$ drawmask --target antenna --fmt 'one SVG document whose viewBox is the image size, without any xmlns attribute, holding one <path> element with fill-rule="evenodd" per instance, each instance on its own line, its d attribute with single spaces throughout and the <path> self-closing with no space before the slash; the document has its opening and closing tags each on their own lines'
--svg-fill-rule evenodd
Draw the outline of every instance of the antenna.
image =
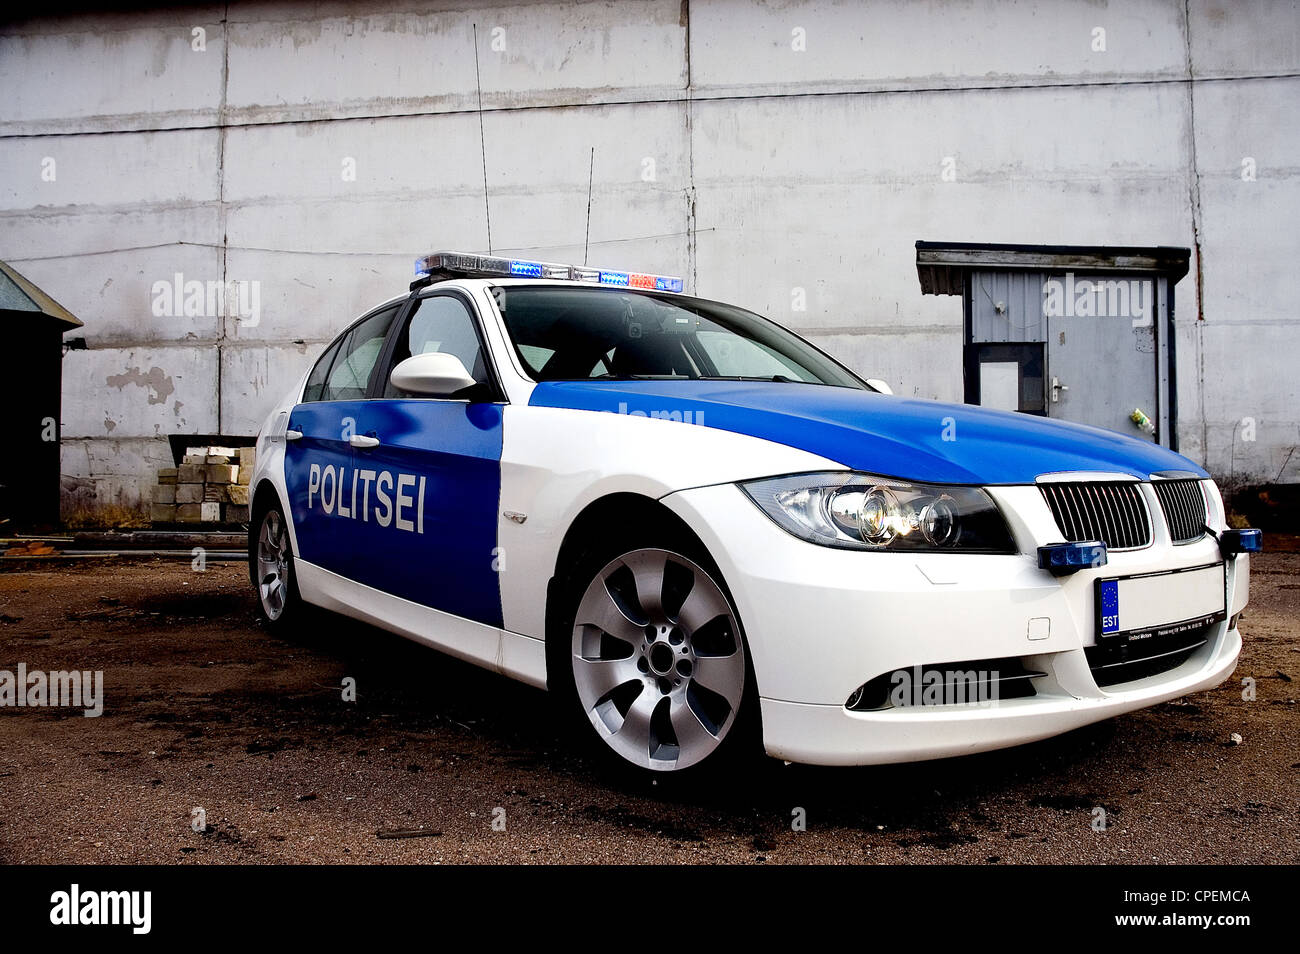
<svg viewBox="0 0 1300 954">
<path fill-rule="evenodd" d="M 478 115 L 480 130 L 480 140 L 484 188 L 485 214 L 487 233 L 487 243 L 489 255 L 493 253 L 490 219 L 490 209 L 486 163 L 486 155 L 484 131 L 481 82 L 477 36 L 477 24 L 473 23 L 473 29 Z"/>
<path fill-rule="evenodd" d="M 584 242 L 584 249 L 583 266 L 588 265 L 588 256 L 590 228 L 592 197 L 592 190 L 594 171 L 594 145 L 591 149 L 591 154 L 589 172 L 589 184 L 586 223 L 586 234 Z"/>
</svg>

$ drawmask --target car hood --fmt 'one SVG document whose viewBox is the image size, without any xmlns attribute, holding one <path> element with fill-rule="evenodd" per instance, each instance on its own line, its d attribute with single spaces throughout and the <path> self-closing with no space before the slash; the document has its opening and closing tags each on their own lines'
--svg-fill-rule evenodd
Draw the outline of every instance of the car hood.
<svg viewBox="0 0 1300 954">
<path fill-rule="evenodd" d="M 1031 483 L 1042 474 L 1066 471 L 1094 471 L 1127 474 L 1144 480 L 1159 472 L 1182 471 L 1206 477 L 1206 472 L 1192 461 L 1149 441 L 1103 429 L 1024 414 L 819 385 L 773 382 L 657 380 L 641 381 L 542 382 L 534 388 L 529 405 L 655 417 L 725 430 L 794 447 L 864 472 L 923 482 L 1003 485 Z"/>
</svg>

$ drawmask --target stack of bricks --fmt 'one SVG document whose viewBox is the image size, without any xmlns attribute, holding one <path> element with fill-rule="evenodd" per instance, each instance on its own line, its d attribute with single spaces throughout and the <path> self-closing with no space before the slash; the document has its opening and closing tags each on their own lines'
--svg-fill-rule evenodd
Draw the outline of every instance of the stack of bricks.
<svg viewBox="0 0 1300 954">
<path fill-rule="evenodd" d="M 210 447 L 188 447 L 179 467 L 160 469 L 151 510 L 151 520 L 155 523 L 246 523 L 249 518 L 249 480 L 252 474 L 254 461 L 254 448 Z"/>
</svg>

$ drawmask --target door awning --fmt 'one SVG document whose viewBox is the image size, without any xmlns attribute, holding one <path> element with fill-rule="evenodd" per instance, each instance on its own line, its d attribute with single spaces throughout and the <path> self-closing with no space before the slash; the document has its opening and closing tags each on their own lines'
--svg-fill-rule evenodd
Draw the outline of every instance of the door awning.
<svg viewBox="0 0 1300 954">
<path fill-rule="evenodd" d="M 961 243 L 916 241 L 916 265 L 923 294 L 959 295 L 963 293 L 965 274 L 976 271 L 1008 271 L 1164 274 L 1174 283 L 1188 273 L 1191 249 L 1183 247 L 1165 247 L 1080 246 Z"/>
</svg>

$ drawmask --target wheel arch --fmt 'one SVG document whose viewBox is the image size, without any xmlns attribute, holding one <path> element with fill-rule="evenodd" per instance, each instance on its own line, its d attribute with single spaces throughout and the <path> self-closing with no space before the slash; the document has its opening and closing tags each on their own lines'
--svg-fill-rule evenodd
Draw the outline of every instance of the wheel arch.
<svg viewBox="0 0 1300 954">
<path fill-rule="evenodd" d="M 710 571 L 717 572 L 717 568 L 702 540 L 684 519 L 654 498 L 634 492 L 615 492 L 591 501 L 573 520 L 566 532 L 557 553 L 547 590 L 546 637 L 550 643 L 561 607 L 562 589 L 570 569 L 590 550 L 611 544 L 620 537 L 646 531 L 667 532 L 684 540 L 699 554 L 708 557 Z"/>
<path fill-rule="evenodd" d="M 556 646 L 566 646 L 568 634 L 563 631 L 565 587 L 568 582 L 568 571 L 593 549 L 610 545 L 622 537 L 650 531 L 670 534 L 683 544 L 684 555 L 694 559 L 715 577 L 730 602 L 744 634 L 745 624 L 735 597 L 718 564 L 701 537 L 682 516 L 655 498 L 633 492 L 619 491 L 596 499 L 583 508 L 571 523 L 559 548 L 547 587 L 545 621 L 545 637 L 548 671 Z"/>
<path fill-rule="evenodd" d="M 248 551 L 250 555 L 248 562 L 249 582 L 255 586 L 257 582 L 255 575 L 252 554 L 256 545 L 260 519 L 265 510 L 274 505 L 278 504 L 283 512 L 287 513 L 279 492 L 270 478 L 262 478 L 253 489 L 250 501 L 248 532 Z"/>
</svg>

